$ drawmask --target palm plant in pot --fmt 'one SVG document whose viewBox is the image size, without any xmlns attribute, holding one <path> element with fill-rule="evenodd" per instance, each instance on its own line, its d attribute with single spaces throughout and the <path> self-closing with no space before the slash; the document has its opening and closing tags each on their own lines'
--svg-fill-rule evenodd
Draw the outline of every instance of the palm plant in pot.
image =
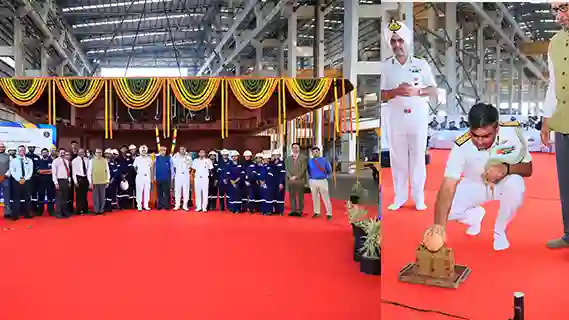
<svg viewBox="0 0 569 320">
<path fill-rule="evenodd" d="M 363 237 L 365 236 L 364 225 L 364 219 L 368 216 L 368 211 L 365 209 L 348 201 L 346 204 L 346 215 L 348 216 L 348 220 L 352 228 L 354 240 L 354 247 L 353 258 L 355 262 L 360 262 L 360 250 L 363 244 Z"/>
<path fill-rule="evenodd" d="M 381 251 L 380 247 L 381 243 L 381 220 L 370 218 L 364 222 L 365 227 L 364 228 L 365 234 L 363 238 L 364 240 L 362 247 L 360 250 L 361 255 L 360 266 L 360 272 L 371 275 L 381 275 Z"/>
<path fill-rule="evenodd" d="M 363 188 L 363 186 L 360 181 L 357 181 L 352 187 L 350 197 L 350 203 L 357 204 L 361 202 L 359 201 L 366 197 L 367 193 L 367 190 Z"/>
</svg>

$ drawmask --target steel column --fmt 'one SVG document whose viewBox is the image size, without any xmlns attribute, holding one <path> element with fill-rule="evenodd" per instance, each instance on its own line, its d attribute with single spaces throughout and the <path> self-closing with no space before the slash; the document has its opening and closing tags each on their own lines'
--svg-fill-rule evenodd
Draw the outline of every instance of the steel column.
<svg viewBox="0 0 569 320">
<path fill-rule="evenodd" d="M 453 115 L 459 115 L 459 108 L 457 104 L 457 55 L 456 44 L 457 18 L 457 3 L 451 2 L 447 2 L 445 12 L 445 27 L 448 35 L 449 41 L 445 57 L 445 75 L 448 83 L 447 102 L 446 114 Z"/>
<path fill-rule="evenodd" d="M 21 77 L 25 76 L 25 70 L 24 49 L 23 45 L 24 41 L 24 29 L 21 20 L 17 17 L 14 18 L 13 39 L 13 43 L 12 47 L 13 51 L 13 59 L 15 63 L 14 70 L 14 76 Z"/>
</svg>

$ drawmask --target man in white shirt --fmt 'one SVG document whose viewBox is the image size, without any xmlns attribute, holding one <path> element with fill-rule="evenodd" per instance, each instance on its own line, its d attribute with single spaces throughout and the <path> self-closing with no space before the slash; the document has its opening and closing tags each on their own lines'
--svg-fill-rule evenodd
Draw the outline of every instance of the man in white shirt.
<svg viewBox="0 0 569 320">
<path fill-rule="evenodd" d="M 55 214 L 56 218 L 68 218 L 71 214 L 70 208 L 67 202 L 70 196 L 71 180 L 71 163 L 66 157 L 66 150 L 62 148 L 63 149 L 59 149 L 59 157 L 53 160 L 52 167 L 52 177 L 56 190 L 56 212 Z"/>
<path fill-rule="evenodd" d="M 468 132 L 455 140 L 455 145 L 450 154 L 448 159 L 443 181 L 438 193 L 435 208 L 435 224 L 429 228 L 426 232 L 444 232 L 447 220 L 456 220 L 468 225 L 466 233 L 473 236 L 479 234 L 485 211 L 482 205 L 490 200 L 499 200 L 500 206 L 494 229 L 494 250 L 503 250 L 509 247 L 506 231 L 508 225 L 523 202 L 525 187 L 524 177 L 529 177 L 532 173 L 532 159 L 527 149 L 527 145 L 519 127 L 519 123 L 512 123 L 499 125 L 499 111 L 491 105 L 479 103 L 473 106 L 469 112 L 468 119 L 470 128 Z M 505 156 L 511 154 L 517 157 L 514 163 L 494 161 L 489 163 L 489 158 L 498 159 L 500 154 Z"/>
<path fill-rule="evenodd" d="M 26 157 L 26 149 L 23 145 L 18 147 L 18 156 L 10 162 L 9 172 L 12 179 L 12 186 L 11 195 L 13 203 L 12 204 L 12 213 L 11 218 L 16 221 L 21 216 L 27 219 L 32 218 L 29 205 L 30 201 L 29 182 L 32 176 L 34 169 L 33 161 L 30 158 Z"/>
<path fill-rule="evenodd" d="M 400 22 L 392 21 L 384 32 L 384 38 L 391 46 L 394 56 L 382 62 L 381 73 L 381 100 L 386 102 L 385 119 L 385 125 L 389 142 L 390 158 L 395 190 L 395 200 L 387 209 L 396 211 L 408 201 L 409 180 L 411 180 L 411 193 L 417 210 L 426 210 L 424 199 L 424 187 L 426 179 L 426 172 L 425 155 L 427 143 L 429 116 L 428 97 L 436 95 L 437 90 L 434 76 L 429 65 L 425 60 L 411 56 L 411 47 L 413 40 L 413 35 L 409 28 Z"/>
<path fill-rule="evenodd" d="M 136 188 L 136 195 L 137 207 L 138 211 L 146 210 L 150 211 L 149 205 L 151 185 L 152 170 L 153 166 L 153 161 L 150 155 L 148 155 L 148 147 L 145 145 L 141 145 L 139 149 L 140 155 L 135 158 L 133 165 L 136 171 L 136 178 L 135 182 Z"/>
<path fill-rule="evenodd" d="M 89 160 L 85 156 L 85 149 L 80 148 L 77 153 L 78 156 L 72 160 L 71 165 L 71 169 L 74 186 L 76 190 L 75 194 L 76 200 L 76 214 L 88 214 L 88 202 L 87 197 L 89 189 L 88 172 L 89 164 Z"/>
<path fill-rule="evenodd" d="M 175 197 L 175 205 L 174 210 L 180 210 L 180 202 L 182 201 L 183 205 L 182 206 L 185 211 L 189 210 L 188 206 L 190 195 L 190 170 L 192 165 L 192 161 L 189 155 L 188 155 L 185 147 L 180 147 L 179 151 L 172 159 L 174 170 L 174 179 L 175 191 L 174 189 Z"/>
<path fill-rule="evenodd" d="M 213 164 L 210 159 L 206 158 L 206 153 L 203 149 L 199 151 L 199 158 L 194 160 L 192 164 L 192 168 L 194 172 L 195 200 L 196 200 L 196 211 L 200 211 L 207 212 L 208 203 L 209 183 L 209 178 L 210 172 L 213 168 Z"/>
</svg>

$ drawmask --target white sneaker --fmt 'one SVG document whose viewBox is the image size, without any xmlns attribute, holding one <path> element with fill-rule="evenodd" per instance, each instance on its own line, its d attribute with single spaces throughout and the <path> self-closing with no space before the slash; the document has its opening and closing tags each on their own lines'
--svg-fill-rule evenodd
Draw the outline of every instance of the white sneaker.
<svg viewBox="0 0 569 320">
<path fill-rule="evenodd" d="M 148 208 L 146 208 L 143 210 L 150 211 L 151 211 L 151 209 L 147 207 Z"/>
<path fill-rule="evenodd" d="M 388 206 L 388 210 L 393 211 L 395 211 L 401 208 L 404 204 L 403 202 L 403 204 L 399 204 L 393 203 Z"/>
<path fill-rule="evenodd" d="M 510 245 L 506 235 L 504 231 L 504 233 L 499 233 L 495 232 L 494 235 L 494 240 L 493 247 L 495 251 L 499 251 L 503 250 L 508 249 Z"/>
<path fill-rule="evenodd" d="M 173 210 L 176 211 L 180 209 L 180 207 L 179 206 L 175 206 Z"/>
<path fill-rule="evenodd" d="M 466 231 L 466 234 L 471 236 L 475 236 L 479 234 L 481 230 L 481 223 L 485 215 L 485 209 L 481 207 L 479 207 L 471 210 L 473 211 L 468 214 L 471 215 L 468 220 L 463 223 L 465 223 L 469 225 L 469 226 Z"/>
<path fill-rule="evenodd" d="M 416 204 L 416 210 L 421 211 L 425 211 L 427 208 L 426 204 L 422 203 L 420 204 Z"/>
<path fill-rule="evenodd" d="M 182 209 L 185 211 L 189 211 L 190 210 L 186 207 Z"/>
</svg>

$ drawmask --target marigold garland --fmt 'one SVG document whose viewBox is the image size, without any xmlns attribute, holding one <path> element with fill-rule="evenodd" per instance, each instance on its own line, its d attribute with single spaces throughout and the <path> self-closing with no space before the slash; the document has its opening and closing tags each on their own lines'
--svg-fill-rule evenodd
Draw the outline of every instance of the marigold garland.
<svg viewBox="0 0 569 320">
<path fill-rule="evenodd" d="M 160 78 L 119 78 L 111 80 L 114 88 L 119 98 L 127 108 L 136 109 L 143 109 L 147 107 L 155 101 L 157 97 L 161 92 L 164 84 L 164 79 Z"/>
<path fill-rule="evenodd" d="M 185 108 L 192 111 L 197 111 L 202 110 L 209 105 L 218 92 L 222 79 L 218 78 L 181 79 L 177 78 L 168 80 L 169 86 L 177 99 L 182 105 Z"/>
<path fill-rule="evenodd" d="M 42 95 L 49 80 L 45 78 L 22 79 L 12 78 L 0 78 L 0 86 L 11 101 L 19 106 L 29 106 L 35 103 Z"/>
<path fill-rule="evenodd" d="M 265 78 L 263 79 L 234 79 L 228 80 L 232 92 L 237 100 L 245 107 L 249 109 L 257 109 L 263 107 L 272 97 L 279 83 L 279 79 L 275 78 Z"/>
<path fill-rule="evenodd" d="M 302 107 L 312 109 L 320 106 L 326 97 L 332 84 L 333 78 L 304 79 L 290 78 L 285 80 L 288 91 L 296 102 Z"/>
<path fill-rule="evenodd" d="M 83 78 L 77 79 L 59 78 L 55 80 L 60 93 L 69 104 L 79 108 L 84 108 L 90 106 L 98 97 L 105 84 L 105 80 L 96 78 Z"/>
</svg>

